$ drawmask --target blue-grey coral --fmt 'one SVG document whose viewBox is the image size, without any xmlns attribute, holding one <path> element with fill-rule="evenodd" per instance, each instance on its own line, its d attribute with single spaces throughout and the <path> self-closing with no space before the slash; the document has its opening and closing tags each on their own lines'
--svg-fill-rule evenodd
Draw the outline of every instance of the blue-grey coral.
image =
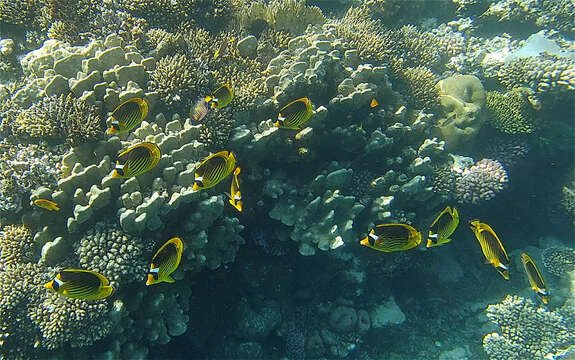
<svg viewBox="0 0 575 360">
<path fill-rule="evenodd" d="M 498 161 L 489 159 L 482 159 L 470 167 L 465 169 L 460 173 L 458 173 L 455 182 L 455 196 L 458 202 L 476 204 L 490 200 L 498 193 L 504 189 L 509 181 L 506 169 Z"/>
<path fill-rule="evenodd" d="M 566 311 L 552 311 L 542 308 L 537 308 L 531 300 L 515 296 L 507 296 L 500 304 L 490 305 L 486 310 L 488 318 L 499 326 L 499 332 L 487 334 L 483 340 L 484 349 L 492 360 L 531 360 L 547 358 L 552 358 L 557 353 L 571 345 L 575 345 L 575 335 L 568 324 L 573 322 L 573 312 Z M 565 308 L 571 306 L 566 303 Z"/>
</svg>

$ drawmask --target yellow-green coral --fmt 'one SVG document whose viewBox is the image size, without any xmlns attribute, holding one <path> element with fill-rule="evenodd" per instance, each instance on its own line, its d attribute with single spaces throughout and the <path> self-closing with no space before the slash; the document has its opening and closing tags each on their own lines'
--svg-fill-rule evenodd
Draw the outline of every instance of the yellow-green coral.
<svg viewBox="0 0 575 360">
<path fill-rule="evenodd" d="M 575 249 L 569 248 L 549 248 L 544 251 L 542 256 L 544 265 L 548 272 L 555 275 L 559 277 L 566 277 L 567 274 L 575 270 Z"/>
<path fill-rule="evenodd" d="M 3 266 L 8 267 L 25 262 L 30 262 L 34 260 L 34 255 L 33 251 L 34 247 L 33 236 L 32 232 L 25 226 L 7 225 L 2 230 L 0 233 L 0 249 L 2 249 L 0 255 L 0 263 Z"/>
<path fill-rule="evenodd" d="M 293 34 L 301 34 L 309 24 L 325 24 L 326 18 L 318 7 L 305 5 L 305 1 L 301 0 L 274 0 L 267 4 L 263 2 L 252 1 L 249 5 L 245 4 L 241 7 L 239 14 L 239 20 L 240 26 L 248 31 L 252 29 L 254 23 L 263 21 L 276 30 L 289 32 Z"/>
<path fill-rule="evenodd" d="M 486 94 L 486 100 L 487 120 L 490 125 L 502 132 L 508 134 L 527 134 L 533 132 L 534 128 L 533 122 L 534 112 L 525 92 L 518 88 L 516 88 L 504 94 L 496 91 L 488 91 Z"/>
<path fill-rule="evenodd" d="M 361 58 L 367 61 L 378 63 L 383 61 L 385 57 L 385 50 L 387 46 L 387 41 L 382 36 L 385 30 L 380 21 L 371 19 L 369 10 L 364 7 L 353 7 L 348 10 L 343 18 L 335 23 L 335 27 L 337 36 L 342 37 L 347 44 L 351 47 L 357 49 Z"/>
<path fill-rule="evenodd" d="M 33 104 L 30 108 L 17 111 L 6 118 L 7 126 L 10 126 L 12 134 L 18 137 L 30 138 L 36 140 L 45 140 L 59 142 L 65 141 L 74 146 L 99 139 L 103 134 L 103 122 L 99 110 L 95 107 L 71 96 L 64 94 L 60 96 L 44 97 L 37 103 Z"/>
<path fill-rule="evenodd" d="M 193 95 L 197 96 L 204 91 L 207 84 L 207 78 L 202 73 L 199 63 L 195 63 L 188 59 L 188 57 L 182 54 L 168 55 L 159 60 L 151 74 L 150 89 L 159 93 L 162 100 L 168 105 L 183 101 L 189 101 L 189 97 Z"/>
<path fill-rule="evenodd" d="M 435 110 L 439 105 L 439 92 L 436 86 L 436 75 L 430 70 L 423 66 L 418 66 L 416 67 L 408 67 L 402 70 L 400 77 L 405 85 L 409 99 L 417 109 Z"/>
</svg>

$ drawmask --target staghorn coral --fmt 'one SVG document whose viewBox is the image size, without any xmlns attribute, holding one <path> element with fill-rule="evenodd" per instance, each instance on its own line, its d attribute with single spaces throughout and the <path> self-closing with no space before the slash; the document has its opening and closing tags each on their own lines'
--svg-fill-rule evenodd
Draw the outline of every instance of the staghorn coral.
<svg viewBox="0 0 575 360">
<path fill-rule="evenodd" d="M 38 7 L 40 1 L 36 0 L 31 1 L 29 0 L 2 0 L 0 3 L 0 23 L 3 23 L 15 25 L 27 25 L 32 24 L 37 15 Z"/>
<path fill-rule="evenodd" d="M 571 248 L 549 248 L 544 251 L 542 255 L 544 265 L 548 272 L 556 276 L 561 277 L 566 277 L 568 273 L 575 271 L 575 250 Z"/>
<path fill-rule="evenodd" d="M 207 84 L 207 80 L 200 67 L 200 64 L 188 59 L 184 54 L 177 54 L 175 55 L 168 55 L 160 59 L 157 63 L 155 68 L 151 73 L 149 86 L 152 91 L 157 91 L 165 104 L 169 105 L 188 100 L 191 94 L 197 95 L 201 93 L 204 88 Z"/>
<path fill-rule="evenodd" d="M 501 328 L 499 332 L 487 334 L 483 340 L 483 346 L 491 360 L 532 360 L 546 358 L 554 353 L 571 345 L 575 344 L 575 334 L 570 329 L 567 323 L 574 321 L 565 315 L 573 316 L 568 311 L 552 311 L 542 308 L 538 309 L 532 301 L 520 297 L 508 295 L 500 304 L 490 305 L 486 308 L 487 317 Z"/>
<path fill-rule="evenodd" d="M 84 268 L 99 272 L 105 276 L 110 280 L 112 286 L 117 290 L 119 284 L 125 285 L 133 282 L 142 280 L 144 274 L 147 266 L 145 254 L 146 247 L 143 239 L 135 236 L 124 233 L 117 225 L 108 223 L 99 222 L 82 237 L 77 245 L 75 252 L 79 259 L 80 265 Z"/>
<path fill-rule="evenodd" d="M 525 92 L 518 87 L 504 94 L 496 91 L 490 91 L 486 92 L 486 100 L 487 120 L 490 125 L 502 132 L 506 134 L 527 134 L 533 132 L 534 128 L 534 111 L 529 101 Z"/>
<path fill-rule="evenodd" d="M 15 115 L 7 119 L 13 135 L 17 137 L 22 137 L 37 140 L 46 140 L 60 143 L 65 141 L 74 146 L 96 140 L 103 135 L 103 122 L 98 109 L 94 106 L 88 104 L 69 95 L 44 97 L 29 108 L 20 110 Z"/>
<path fill-rule="evenodd" d="M 470 167 L 466 168 L 460 173 L 457 174 L 455 182 L 455 197 L 459 203 L 469 203 L 476 204 L 490 200 L 495 197 L 497 193 L 503 190 L 506 186 L 508 182 L 508 178 L 506 170 L 499 161 L 488 159 L 482 159 Z"/>
<path fill-rule="evenodd" d="M 290 32 L 292 34 L 299 34 L 303 33 L 309 24 L 322 24 L 326 22 L 326 18 L 318 7 L 305 5 L 305 1 L 299 0 L 274 0 L 268 3 L 262 2 L 254 1 L 247 5 L 242 6 L 238 14 L 239 23 L 242 28 L 249 31 L 254 32 L 257 23 L 263 22 L 267 24 L 274 30 Z"/>
</svg>

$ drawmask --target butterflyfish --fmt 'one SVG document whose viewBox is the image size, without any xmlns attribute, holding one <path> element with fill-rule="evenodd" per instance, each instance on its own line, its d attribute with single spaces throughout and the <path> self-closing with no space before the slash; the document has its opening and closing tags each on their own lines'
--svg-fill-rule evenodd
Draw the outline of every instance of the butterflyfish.
<svg viewBox="0 0 575 360">
<path fill-rule="evenodd" d="M 33 201 L 33 204 L 37 206 L 46 210 L 53 211 L 59 211 L 60 209 L 57 203 L 54 202 L 50 200 L 44 199 L 37 199 Z"/>
<path fill-rule="evenodd" d="M 193 108 L 192 109 L 190 116 L 193 120 L 198 122 L 204 119 L 207 114 L 208 114 L 210 107 L 208 102 L 207 102 L 205 97 L 200 97 L 196 102 Z"/>
<path fill-rule="evenodd" d="M 535 292 L 541 299 L 544 304 L 548 304 L 548 299 L 549 293 L 547 289 L 546 285 L 537 266 L 528 254 L 522 252 L 521 256 L 522 262 L 529 281 L 531 287 Z"/>
<path fill-rule="evenodd" d="M 241 170 L 240 167 L 236 167 L 233 173 L 233 177 L 232 179 L 230 193 L 228 194 L 229 198 L 229 203 L 240 212 L 242 211 L 243 202 L 242 199 L 241 192 L 239 187 L 239 183 L 238 176 Z"/>
<path fill-rule="evenodd" d="M 288 129 L 294 129 L 299 130 L 301 126 L 309 120 L 313 113 L 312 105 L 310 100 L 306 97 L 304 97 L 293 101 L 284 106 L 280 111 L 278 115 L 278 120 L 273 124 L 277 127 Z"/>
<path fill-rule="evenodd" d="M 459 223 L 459 217 L 457 209 L 446 205 L 446 208 L 438 215 L 430 226 L 426 247 L 432 247 L 441 245 L 449 242 L 452 240 L 448 237 L 454 233 Z"/>
<path fill-rule="evenodd" d="M 379 104 L 376 98 L 373 98 L 370 103 L 370 108 L 374 108 L 378 106 Z"/>
<path fill-rule="evenodd" d="M 110 127 L 108 130 L 108 134 L 115 134 L 130 131 L 136 127 L 147 117 L 149 110 L 149 104 L 147 100 L 139 97 L 136 97 L 123 102 L 115 108 L 111 115 L 112 119 L 110 123 Z"/>
<path fill-rule="evenodd" d="M 370 231 L 367 237 L 361 240 L 360 244 L 382 252 L 391 252 L 408 250 L 417 246 L 422 242 L 422 234 L 419 232 L 410 225 L 397 223 L 386 223 L 384 224 L 380 224 Z"/>
<path fill-rule="evenodd" d="M 228 105 L 234 98 L 234 94 L 232 89 L 229 84 L 224 84 L 214 91 L 212 95 L 205 97 L 205 101 L 209 103 L 212 108 L 216 109 L 220 109 Z"/>
<path fill-rule="evenodd" d="M 470 228 L 474 233 L 481 246 L 482 251 L 486 259 L 486 262 L 492 264 L 499 273 L 507 280 L 509 279 L 509 268 L 510 260 L 499 238 L 490 226 L 484 223 L 479 222 L 479 220 L 472 220 L 470 223 Z"/>
<path fill-rule="evenodd" d="M 183 241 L 178 237 L 174 237 L 169 240 L 159 248 L 153 257 L 147 277 L 146 285 L 151 285 L 163 282 L 173 283 L 175 280 L 170 275 L 176 270 L 180 263 L 183 250 Z"/>
<path fill-rule="evenodd" d="M 54 279 L 44 285 L 48 289 L 72 299 L 91 300 L 98 300 L 103 299 L 111 295 L 114 289 L 109 284 L 109 280 L 99 273 L 87 270 L 77 269 L 64 269 L 57 274 Z"/>
<path fill-rule="evenodd" d="M 234 170 L 235 164 L 235 157 L 233 153 L 229 151 L 222 151 L 211 155 L 204 159 L 196 169 L 195 174 L 193 189 L 194 190 L 208 189 L 216 185 L 230 174 Z"/>
<path fill-rule="evenodd" d="M 157 165 L 161 157 L 161 152 L 157 145 L 150 142 L 145 142 L 132 146 L 118 154 L 116 164 L 112 176 L 118 178 L 128 178 L 136 176 L 149 171 Z"/>
</svg>

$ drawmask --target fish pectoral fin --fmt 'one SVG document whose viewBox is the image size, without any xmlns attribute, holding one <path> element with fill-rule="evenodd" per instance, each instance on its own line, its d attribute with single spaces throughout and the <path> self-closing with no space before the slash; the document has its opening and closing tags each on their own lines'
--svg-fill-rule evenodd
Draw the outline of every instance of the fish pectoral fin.
<svg viewBox="0 0 575 360">
<path fill-rule="evenodd" d="M 172 277 L 168 275 L 168 276 L 165 277 L 164 281 L 168 283 L 174 283 L 175 281 Z"/>
</svg>

